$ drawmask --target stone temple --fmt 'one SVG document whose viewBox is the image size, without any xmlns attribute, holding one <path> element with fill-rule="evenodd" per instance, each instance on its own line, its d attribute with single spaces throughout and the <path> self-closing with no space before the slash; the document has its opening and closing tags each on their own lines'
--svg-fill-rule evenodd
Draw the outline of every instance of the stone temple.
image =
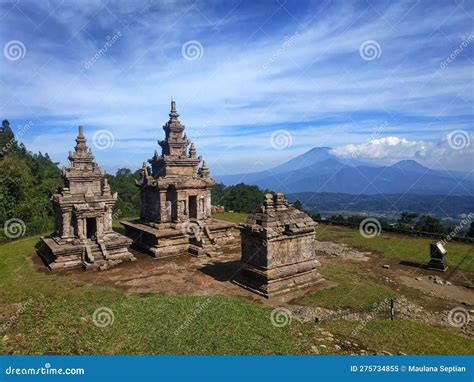
<svg viewBox="0 0 474 382">
<path fill-rule="evenodd" d="M 283 194 L 279 193 L 274 195 L 266 193 L 264 204 L 259 211 L 248 216 L 241 228 L 242 267 L 234 282 L 267 298 L 295 291 L 312 285 L 322 280 L 317 268 L 320 264 L 316 257 L 315 242 L 315 228 L 317 224 L 305 213 L 297 209 L 285 199 Z"/>
<path fill-rule="evenodd" d="M 172 100 L 168 123 L 164 124 L 165 139 L 157 142 L 161 147 L 161 156 L 156 152 L 149 162 L 151 169 L 145 162 L 141 171 L 141 176 L 137 183 L 140 190 L 140 219 L 123 223 L 127 237 L 133 238 L 133 246 L 155 257 L 164 257 L 188 253 L 194 255 L 206 254 L 212 256 L 220 254 L 223 248 L 232 244 L 234 238 L 231 231 L 234 224 L 211 218 L 211 189 L 215 182 L 209 175 L 209 170 L 202 158 L 196 155 L 196 147 L 184 134 L 185 127 L 179 120 L 179 115 L 176 109 L 176 103 Z"/>
<path fill-rule="evenodd" d="M 112 226 L 112 210 L 117 198 L 116 194 L 112 195 L 111 191 L 104 173 L 94 161 L 94 156 L 86 144 L 86 139 L 81 125 L 76 141 L 75 151 L 69 153 L 70 169 L 63 168 L 62 178 L 65 186 L 52 196 L 52 200 L 55 214 L 55 229 L 53 234 L 48 237 L 43 237 L 38 252 L 50 269 L 63 268 L 81 266 L 85 268 L 105 269 L 126 260 L 131 261 L 137 260 L 128 250 L 131 240 L 113 231 Z"/>
</svg>

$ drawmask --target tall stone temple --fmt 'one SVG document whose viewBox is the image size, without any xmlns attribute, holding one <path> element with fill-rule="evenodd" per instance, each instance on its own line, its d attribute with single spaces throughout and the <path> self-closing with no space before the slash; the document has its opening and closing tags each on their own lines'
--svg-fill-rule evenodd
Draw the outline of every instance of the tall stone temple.
<svg viewBox="0 0 474 382">
<path fill-rule="evenodd" d="M 55 215 L 55 224 L 54 233 L 47 237 L 42 237 L 41 245 L 38 252 L 50 269 L 81 266 L 85 268 L 105 269 L 126 260 L 135 262 L 135 258 L 128 250 L 131 240 L 113 231 L 112 226 L 112 210 L 117 198 L 116 194 L 112 195 L 111 191 L 104 173 L 94 161 L 94 156 L 86 144 L 86 139 L 81 125 L 76 141 L 75 151 L 69 153 L 70 168 L 63 168 L 62 176 L 64 185 L 52 198 Z"/>
<path fill-rule="evenodd" d="M 164 124 L 165 139 L 157 142 L 161 147 L 161 156 L 156 152 L 149 162 L 151 168 L 144 162 L 137 185 L 140 189 L 140 200 L 141 208 L 140 219 L 129 222 L 122 222 L 127 236 L 133 239 L 133 246 L 157 257 L 164 257 L 188 253 L 194 255 L 206 254 L 211 255 L 219 254 L 225 246 L 231 245 L 234 238 L 231 232 L 234 224 L 211 218 L 211 189 L 215 182 L 209 175 L 209 170 L 202 158 L 196 154 L 196 147 L 184 134 L 185 126 L 180 122 L 175 102 L 172 100 L 168 123 Z"/>
</svg>

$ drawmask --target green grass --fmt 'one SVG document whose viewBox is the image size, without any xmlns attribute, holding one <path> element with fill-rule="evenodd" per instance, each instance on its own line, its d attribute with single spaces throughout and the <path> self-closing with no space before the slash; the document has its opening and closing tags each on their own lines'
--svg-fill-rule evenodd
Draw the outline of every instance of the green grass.
<svg viewBox="0 0 474 382">
<path fill-rule="evenodd" d="M 319 306 L 332 309 L 343 308 L 356 308 L 371 305 L 382 301 L 387 298 L 395 297 L 397 293 L 383 284 L 369 278 L 358 270 L 355 265 L 333 263 L 331 264 L 326 264 L 320 269 L 320 273 L 327 279 L 339 283 L 336 287 L 320 290 L 314 293 L 306 295 L 297 302 L 302 305 Z"/>
<path fill-rule="evenodd" d="M 364 344 L 369 350 L 376 351 L 388 351 L 394 354 L 401 352 L 408 354 L 429 355 L 470 355 L 474 354 L 474 342 L 459 336 L 454 335 L 443 330 L 416 322 L 397 320 L 392 321 L 378 320 L 369 321 L 365 326 L 357 322 L 340 320 L 322 322 L 322 326 L 337 335 L 355 340 L 356 342 Z"/>
<path fill-rule="evenodd" d="M 334 352 L 331 342 L 319 342 L 318 326 L 310 323 L 303 324 L 293 319 L 290 325 L 280 328 L 274 327 L 270 321 L 270 309 L 235 297 L 215 296 L 210 297 L 153 295 L 145 297 L 131 296 L 116 288 L 94 285 L 87 285 L 66 276 L 33 270 L 31 263 L 31 257 L 39 237 L 33 237 L 0 246 L 0 354 L 247 354 L 310 354 L 312 345 L 325 344 L 327 349 L 320 352 Z M 373 321 L 357 335 L 359 343 L 379 349 L 417 354 L 461 354 L 472 353 L 472 342 L 457 336 L 426 325 L 400 321 L 384 323 Z M 346 283 L 315 296 L 312 303 L 336 307 L 346 297 L 353 298 L 345 292 L 353 281 L 358 288 L 357 301 L 378 301 L 391 291 L 369 287 L 366 291 L 362 281 L 347 278 L 348 269 L 327 267 L 326 274 Z M 351 336 L 352 328 L 359 323 L 341 321 L 331 321 L 322 323 L 343 339 Z M 106 307 L 112 310 L 114 317 L 113 324 L 103 328 L 95 326 L 92 319 L 95 309 Z M 18 318 L 11 320 L 12 326 L 1 327 L 19 312 Z M 344 304 L 353 305 L 356 300 L 348 300 Z"/>
<path fill-rule="evenodd" d="M 281 328 L 274 327 L 270 320 L 270 309 L 234 297 L 217 297 L 175 296 L 156 295 L 145 297 L 129 296 L 114 287 L 89 286 L 61 275 L 33 270 L 29 258 L 33 253 L 38 236 L 0 246 L 0 327 L 19 311 L 21 304 L 27 303 L 25 309 L 5 332 L 0 332 L 0 354 L 42 354 L 46 353 L 75 354 L 304 354 L 309 352 L 310 342 L 315 336 L 316 328 L 311 325 L 305 325 L 294 320 L 291 325 Z M 92 317 L 94 311 L 102 306 L 113 310 L 115 319 L 113 324 L 104 328 L 95 327 Z"/>
<path fill-rule="evenodd" d="M 424 263 L 428 262 L 429 252 L 429 244 L 432 239 L 389 233 L 383 233 L 379 236 L 372 238 L 365 238 L 359 234 L 359 230 L 341 226 L 321 224 L 317 228 L 316 239 L 323 241 L 331 241 L 345 244 L 364 251 L 372 251 L 397 260 Z M 448 266 L 454 268 L 458 267 L 463 270 L 474 271 L 474 246 L 467 244 L 454 242 L 450 242 L 445 246 L 448 252 L 447 257 Z"/>
<path fill-rule="evenodd" d="M 212 215 L 212 217 L 218 219 L 231 222 L 237 224 L 244 221 L 248 215 L 247 213 L 237 212 L 224 212 L 222 213 L 217 213 Z"/>
</svg>

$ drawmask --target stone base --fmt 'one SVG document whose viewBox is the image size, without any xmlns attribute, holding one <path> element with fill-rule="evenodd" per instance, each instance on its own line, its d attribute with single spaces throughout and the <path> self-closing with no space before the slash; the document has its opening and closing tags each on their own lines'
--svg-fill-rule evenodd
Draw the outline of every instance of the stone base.
<svg viewBox="0 0 474 382">
<path fill-rule="evenodd" d="M 132 242 L 130 239 L 117 233 L 111 233 L 105 235 L 103 239 L 98 242 L 89 240 L 81 241 L 72 239 L 66 240 L 54 237 L 42 237 L 40 247 L 37 252 L 50 270 L 65 268 L 81 267 L 86 270 L 91 269 L 105 270 L 124 261 L 136 261 L 136 258 L 127 250 Z"/>
<path fill-rule="evenodd" d="M 306 288 L 324 280 L 315 267 L 319 266 L 319 261 L 315 260 L 309 260 L 301 262 L 269 269 L 263 268 L 248 264 L 244 264 L 238 275 L 234 278 L 233 282 L 238 285 L 244 288 L 252 291 L 267 298 L 274 297 L 280 295 L 294 292 L 298 290 Z"/>
<path fill-rule="evenodd" d="M 428 264 L 426 269 L 439 271 L 443 272 L 447 270 L 448 268 L 446 264 L 442 261 L 436 260 L 437 259 L 432 259 Z"/>
<path fill-rule="evenodd" d="M 121 222 L 125 229 L 125 235 L 133 240 L 132 247 L 157 258 L 162 258 L 187 254 L 198 256 L 203 255 L 216 256 L 220 254 L 222 249 L 228 245 L 232 245 L 234 238 L 231 231 L 235 225 L 231 223 L 215 219 L 208 219 L 200 223 L 200 233 L 198 237 L 190 237 L 182 227 L 182 224 L 175 223 L 155 224 L 149 222 L 138 220 Z"/>
</svg>

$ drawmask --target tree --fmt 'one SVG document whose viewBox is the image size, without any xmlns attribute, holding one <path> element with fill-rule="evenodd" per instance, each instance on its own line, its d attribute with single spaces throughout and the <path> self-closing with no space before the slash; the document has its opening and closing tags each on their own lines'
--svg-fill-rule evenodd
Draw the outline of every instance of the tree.
<svg viewBox="0 0 474 382">
<path fill-rule="evenodd" d="M 474 222 L 471 222 L 470 227 L 470 228 L 467 233 L 467 237 L 469 237 L 474 238 Z"/>
<path fill-rule="evenodd" d="M 440 221 L 436 218 L 432 216 L 428 215 L 424 215 L 419 218 L 419 219 L 415 225 L 415 229 L 416 231 L 432 233 L 438 233 L 442 234 L 446 232 L 446 230 Z"/>
<path fill-rule="evenodd" d="M 231 210 L 251 213 L 263 203 L 264 198 L 264 194 L 268 192 L 267 190 L 261 190 L 256 186 L 252 186 L 241 183 L 233 186 L 226 186 L 222 184 L 215 184 L 212 189 L 212 203 L 215 205 L 223 205 L 227 210 Z"/>
<path fill-rule="evenodd" d="M 304 211 L 304 207 L 300 200 L 296 200 L 293 204 L 294 207 L 299 210 Z"/>
<path fill-rule="evenodd" d="M 402 212 L 398 220 L 398 223 L 401 228 L 412 228 L 414 224 L 414 220 L 420 215 L 418 213 L 408 212 Z"/>
</svg>

